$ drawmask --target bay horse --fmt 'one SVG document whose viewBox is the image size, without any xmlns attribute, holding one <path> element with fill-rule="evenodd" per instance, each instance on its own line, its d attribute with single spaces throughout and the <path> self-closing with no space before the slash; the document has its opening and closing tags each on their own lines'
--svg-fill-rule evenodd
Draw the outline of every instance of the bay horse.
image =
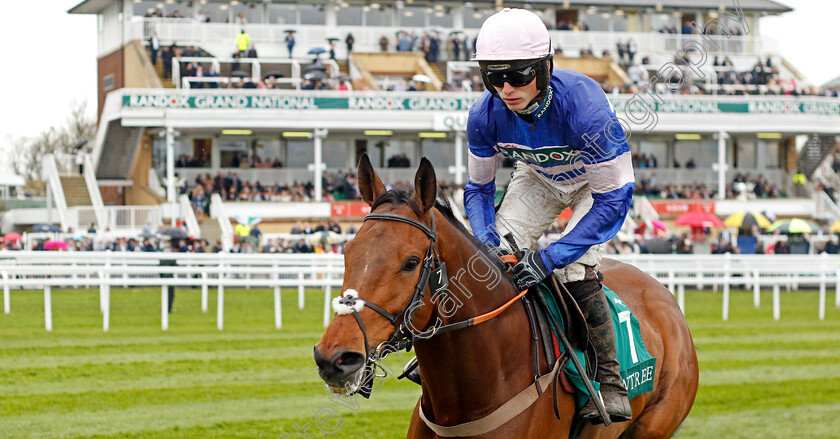
<svg viewBox="0 0 840 439">
<path fill-rule="evenodd" d="M 437 184 L 433 166 L 424 157 L 415 175 L 414 190 L 387 190 L 364 154 L 358 168 L 359 189 L 363 200 L 371 206 L 371 213 L 345 249 L 345 271 L 342 289 L 344 297 L 334 299 L 334 308 L 340 310 L 313 350 L 320 376 L 334 393 L 350 394 L 364 391 L 359 378 L 370 365 L 370 351 L 396 339 L 409 328 L 421 328 L 426 336 L 413 341 L 422 376 L 422 394 L 414 409 L 406 438 L 452 437 L 432 430 L 426 421 L 441 426 L 454 426 L 484 419 L 535 382 L 534 345 L 526 307 L 500 264 L 481 263 L 475 256 L 485 251 L 476 239 L 458 222 L 447 205 L 437 201 Z M 637 438 L 654 439 L 671 437 L 689 413 L 697 391 L 699 378 L 697 357 L 689 329 L 673 295 L 663 285 L 629 264 L 603 259 L 601 269 L 605 285 L 617 293 L 638 319 L 645 346 L 656 360 L 654 390 L 631 399 L 633 420 L 608 426 L 574 423 L 575 403 L 572 395 L 559 390 L 554 402 L 551 389 L 545 390 L 521 413 L 480 434 L 461 434 L 454 437 L 507 438 Z M 432 295 L 428 282 L 431 263 L 445 263 L 451 282 L 443 294 Z M 435 325 L 460 325 L 457 330 L 434 333 Z M 550 368 L 541 354 L 540 374 L 547 374 Z"/>
</svg>

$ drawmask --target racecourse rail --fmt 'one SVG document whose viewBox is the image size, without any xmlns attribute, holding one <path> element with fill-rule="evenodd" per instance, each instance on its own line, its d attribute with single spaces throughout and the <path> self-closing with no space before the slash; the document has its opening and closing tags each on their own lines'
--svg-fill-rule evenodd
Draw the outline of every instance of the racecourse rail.
<svg viewBox="0 0 840 439">
<path fill-rule="evenodd" d="M 281 292 L 283 288 L 298 290 L 298 308 L 303 309 L 305 288 L 322 288 L 324 292 L 323 321 L 326 327 L 332 315 L 331 302 L 334 288 L 339 293 L 343 280 L 344 260 L 341 254 L 275 254 L 75 252 L 15 251 L 0 253 L 0 281 L 3 287 L 4 314 L 11 314 L 10 289 L 43 290 L 46 331 L 52 331 L 52 288 L 99 288 L 103 330 L 108 331 L 110 322 L 110 290 L 111 286 L 134 287 L 160 286 L 161 290 L 161 329 L 167 331 L 169 324 L 167 287 L 201 287 L 201 310 L 207 313 L 209 288 L 215 288 L 217 295 L 217 329 L 222 330 L 224 326 L 224 288 L 273 288 L 275 328 L 282 329 Z M 840 308 L 840 257 L 835 255 L 673 255 L 634 254 L 608 256 L 631 264 L 653 276 L 675 293 L 681 310 L 685 311 L 685 287 L 722 289 L 722 320 L 729 320 L 730 286 L 742 286 L 753 291 L 754 306 L 759 307 L 761 289 L 772 288 L 773 319 L 780 320 L 780 290 L 795 291 L 803 286 L 819 288 L 818 319 L 825 319 L 827 288 L 833 284 L 835 291 L 835 306 Z M 174 260 L 175 265 L 163 265 L 168 260 Z"/>
</svg>

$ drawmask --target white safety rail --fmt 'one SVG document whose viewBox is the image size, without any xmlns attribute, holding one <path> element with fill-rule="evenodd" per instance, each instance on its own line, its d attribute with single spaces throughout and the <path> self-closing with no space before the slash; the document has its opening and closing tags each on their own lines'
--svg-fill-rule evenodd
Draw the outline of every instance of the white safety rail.
<svg viewBox="0 0 840 439">
<path fill-rule="evenodd" d="M 225 252 L 229 251 L 233 245 L 234 231 L 220 195 L 214 192 L 211 196 L 210 212 L 211 216 L 217 219 L 221 232 L 222 247 Z"/>
<path fill-rule="evenodd" d="M 288 66 L 290 73 L 288 77 L 275 77 L 276 84 L 289 84 L 299 90 L 303 78 L 301 72 L 303 71 L 302 62 L 309 66 L 311 59 L 302 60 L 285 58 L 241 58 L 189 57 L 177 57 L 172 59 L 172 72 L 173 82 L 177 87 L 190 88 L 190 83 L 201 82 L 207 83 L 212 82 L 228 84 L 232 82 L 237 83 L 244 79 L 237 77 L 211 77 L 207 76 L 197 77 L 193 76 L 187 77 L 181 77 L 181 63 L 211 64 L 217 72 L 221 72 L 221 65 L 225 64 L 231 67 L 238 64 L 240 72 L 246 65 L 250 72 L 249 80 L 256 82 L 262 79 L 262 65 L 281 66 Z M 329 73 L 328 78 L 336 78 L 340 72 L 340 68 L 333 59 L 320 60 Z M 264 72 L 268 74 L 273 72 Z"/>
<path fill-rule="evenodd" d="M 161 326 L 164 331 L 169 325 L 167 287 L 172 286 L 201 286 L 201 309 L 206 312 L 209 288 L 217 290 L 217 328 L 224 329 L 224 288 L 274 288 L 275 327 L 282 328 L 281 289 L 297 290 L 299 309 L 304 307 L 304 288 L 324 288 L 323 323 L 327 326 L 332 315 L 331 298 L 340 293 L 344 268 L 343 256 L 336 254 L 227 254 L 84 252 L 37 252 L 21 251 L 0 253 L 0 281 L 4 294 L 4 313 L 11 313 L 10 289 L 40 289 L 44 290 L 46 330 L 52 330 L 51 288 L 100 287 L 100 310 L 103 315 L 103 330 L 109 330 L 110 286 L 135 287 L 161 286 Z M 732 286 L 744 285 L 754 293 L 754 306 L 759 307 L 761 289 L 772 288 L 773 318 L 777 320 L 781 317 L 780 292 L 782 287 L 792 291 L 804 286 L 819 288 L 819 307 L 817 314 L 820 320 L 825 318 L 827 288 L 833 284 L 835 291 L 835 306 L 840 308 L 840 257 L 824 255 L 812 256 L 784 255 L 624 255 L 615 258 L 632 264 L 649 273 L 676 294 L 680 307 L 685 310 L 685 288 L 723 288 L 722 319 L 728 321 L 730 292 Z M 162 265 L 161 260 L 175 260 L 175 266 Z"/>
<path fill-rule="evenodd" d="M 296 30 L 296 53 L 305 53 L 313 47 L 325 47 L 325 37 L 342 37 L 351 32 L 355 38 L 354 50 L 361 52 L 378 52 L 381 35 L 394 35 L 398 32 L 415 30 L 420 33 L 427 29 L 420 27 L 413 29 L 409 26 L 345 26 L 301 25 L 250 23 L 243 25 L 232 23 L 198 23 L 190 19 L 132 17 L 128 38 L 145 41 L 156 31 L 163 46 L 175 41 L 182 44 L 198 45 L 216 54 L 229 53 L 240 30 L 244 29 L 261 54 L 269 51 L 271 56 L 281 56 L 286 53 L 283 43 L 287 30 Z M 552 30 L 550 34 L 552 42 L 568 53 L 577 53 L 582 49 L 591 48 L 598 54 L 604 49 L 614 50 L 617 42 L 633 39 L 640 54 L 671 54 L 688 48 L 701 49 L 712 55 L 749 56 L 765 56 L 779 54 L 779 41 L 765 36 L 744 36 L 664 34 L 657 32 L 566 31 Z M 339 58 L 347 57 L 343 44 L 339 44 L 335 51 Z M 478 33 L 478 29 L 465 29 L 471 40 Z"/>
<path fill-rule="evenodd" d="M 281 289 L 292 289 L 298 293 L 298 308 L 303 309 L 305 302 L 305 288 L 324 288 L 323 318 L 325 327 L 333 314 L 330 306 L 332 297 L 338 294 L 343 280 L 343 257 L 339 255 L 264 255 L 167 253 L 73 252 L 21 252 L 0 254 L 0 280 L 4 293 L 4 314 L 11 314 L 10 289 L 40 289 L 44 290 L 45 328 L 52 331 L 52 311 L 51 288 L 81 288 L 100 287 L 100 311 L 103 316 L 103 330 L 108 331 L 110 324 L 110 288 L 114 286 L 123 287 L 161 287 L 161 328 L 167 331 L 169 324 L 168 305 L 168 286 L 201 286 L 201 310 L 207 312 L 209 288 L 215 288 L 217 293 L 217 328 L 222 331 L 224 324 L 224 288 L 274 288 L 274 303 L 275 328 L 282 328 Z M 163 260 L 174 260 L 176 265 L 163 265 Z"/>
<path fill-rule="evenodd" d="M 196 216 L 188 196 L 183 194 L 178 197 L 179 204 L 180 216 L 184 221 L 188 234 L 195 239 L 200 238 L 201 232 Z"/>
<path fill-rule="evenodd" d="M 68 211 L 67 204 L 61 182 L 58 168 L 56 158 L 53 154 L 46 154 L 42 161 L 42 167 L 43 177 L 46 181 L 47 185 L 47 207 L 48 211 L 52 208 L 50 204 L 52 200 L 55 204 L 62 230 L 67 230 L 68 226 Z M 47 218 L 48 222 L 51 219 Z"/>
<path fill-rule="evenodd" d="M 825 317 L 826 290 L 829 285 L 835 285 L 835 306 L 840 308 L 840 256 L 827 254 L 813 255 L 681 255 L 671 254 L 663 255 L 641 254 L 631 255 L 610 255 L 610 257 L 629 263 L 651 275 L 676 294 L 681 309 L 685 311 L 684 293 L 686 286 L 702 289 L 706 287 L 721 288 L 723 293 L 722 318 L 725 322 L 729 317 L 730 286 L 743 286 L 753 292 L 754 306 L 760 306 L 760 293 L 763 288 L 771 288 L 773 295 L 773 319 L 780 320 L 780 288 L 785 287 L 787 291 L 794 291 L 804 286 L 819 288 L 819 301 L 818 318 L 822 321 Z"/>
<path fill-rule="evenodd" d="M 96 179 L 93 162 L 89 154 L 83 154 L 83 174 L 88 191 L 92 206 L 93 206 L 97 224 L 101 227 L 106 223 L 106 216 L 104 204 L 99 186 Z"/>
</svg>

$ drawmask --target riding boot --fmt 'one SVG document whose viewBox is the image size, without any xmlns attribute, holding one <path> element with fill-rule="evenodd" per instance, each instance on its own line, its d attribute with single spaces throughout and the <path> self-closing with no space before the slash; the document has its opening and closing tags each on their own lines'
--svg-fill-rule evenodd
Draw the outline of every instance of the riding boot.
<svg viewBox="0 0 840 439">
<path fill-rule="evenodd" d="M 627 391 L 623 385 L 620 373 L 620 366 L 617 360 L 615 336 L 608 301 L 598 280 L 589 280 L 569 283 L 578 284 L 575 289 L 585 294 L 573 294 L 579 305 L 589 326 L 590 341 L 596 353 L 597 363 L 595 378 L 600 384 L 600 396 L 609 415 L 611 422 L 624 422 L 632 419 L 632 412 L 627 395 Z M 594 400 L 590 398 L 579 413 L 580 417 L 595 424 L 604 423 L 596 407 Z"/>
</svg>

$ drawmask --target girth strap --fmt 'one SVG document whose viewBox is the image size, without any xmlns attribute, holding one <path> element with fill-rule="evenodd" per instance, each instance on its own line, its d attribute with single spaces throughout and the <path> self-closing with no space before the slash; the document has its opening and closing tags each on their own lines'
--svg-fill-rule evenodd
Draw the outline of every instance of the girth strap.
<svg viewBox="0 0 840 439">
<path fill-rule="evenodd" d="M 557 361 L 552 371 L 540 377 L 530 386 L 526 388 L 497 409 L 483 418 L 452 426 L 442 426 L 429 421 L 424 413 L 421 402 L 418 407 L 419 416 L 426 425 L 437 435 L 443 437 L 467 437 L 484 435 L 502 426 L 531 407 L 542 394 L 538 391 L 538 386 L 542 389 L 547 388 L 559 371 L 561 361 Z"/>
</svg>

